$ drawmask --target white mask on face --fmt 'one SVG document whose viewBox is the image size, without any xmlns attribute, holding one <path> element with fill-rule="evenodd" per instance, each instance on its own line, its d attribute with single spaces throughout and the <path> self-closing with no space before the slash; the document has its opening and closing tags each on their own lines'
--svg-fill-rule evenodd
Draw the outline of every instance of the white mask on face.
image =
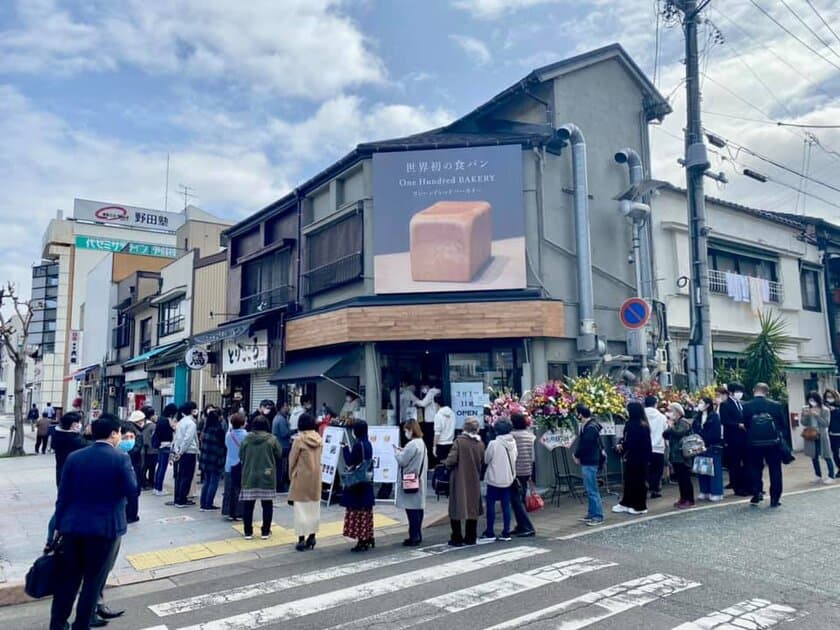
<svg viewBox="0 0 840 630">
<path fill-rule="evenodd" d="M 700 412 L 702 412 L 706 410 L 706 404 L 702 402 L 699 402 L 697 406 L 697 410 Z"/>
<path fill-rule="evenodd" d="M 817 406 L 817 402 L 814 400 L 809 400 L 808 402 L 809 406 L 813 408 Z"/>
<path fill-rule="evenodd" d="M 834 405 L 835 401 L 836 402 L 834 398 L 826 398 L 825 401 L 828 405 Z"/>
<path fill-rule="evenodd" d="M 406 440 L 409 440 L 413 439 L 413 435 L 411 431 L 405 431 L 404 433 Z"/>
<path fill-rule="evenodd" d="M 738 391 L 733 394 L 735 400 L 739 401 L 741 400 L 743 396 L 743 392 Z"/>
</svg>

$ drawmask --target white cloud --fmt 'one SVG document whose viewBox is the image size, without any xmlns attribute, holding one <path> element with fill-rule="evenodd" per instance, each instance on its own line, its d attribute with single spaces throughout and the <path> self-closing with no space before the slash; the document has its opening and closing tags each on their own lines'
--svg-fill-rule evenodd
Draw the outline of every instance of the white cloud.
<svg viewBox="0 0 840 630">
<path fill-rule="evenodd" d="M 119 3 L 101 0 L 77 15 L 56 5 L 55 0 L 19 0 L 17 7 L 18 27 L 0 32 L 0 72 L 69 76 L 88 71 L 107 72 L 132 67 L 153 75 L 185 76 L 197 81 L 222 81 L 256 90 L 317 99 L 331 95 L 350 86 L 383 82 L 385 67 L 355 23 L 341 12 L 341 0 L 254 0 L 245 4 L 216 0 L 184 0 L 173 4 L 130 0 Z"/>
<path fill-rule="evenodd" d="M 457 8 L 468 12 L 482 19 L 495 19 L 524 8 L 534 7 L 540 5 L 558 2 L 561 0 L 454 0 L 453 5 Z"/>
<path fill-rule="evenodd" d="M 484 42 L 479 39 L 473 37 L 460 35 L 449 35 L 450 39 L 455 42 L 472 61 L 479 65 L 485 65 L 491 61 L 492 56 L 488 47 Z"/>
</svg>

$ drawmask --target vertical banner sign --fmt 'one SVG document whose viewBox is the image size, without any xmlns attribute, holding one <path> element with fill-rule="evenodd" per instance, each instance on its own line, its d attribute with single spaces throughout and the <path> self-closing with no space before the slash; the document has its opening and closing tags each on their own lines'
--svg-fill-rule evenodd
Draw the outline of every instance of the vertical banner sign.
<svg viewBox="0 0 840 630">
<path fill-rule="evenodd" d="M 434 150 L 378 153 L 373 155 L 374 253 L 375 292 L 379 294 L 517 289 L 526 287 L 525 232 L 523 198 L 522 150 L 519 144 Z"/>
<path fill-rule="evenodd" d="M 78 330 L 71 330 L 71 337 L 69 362 L 72 366 L 78 364 L 81 351 L 81 347 L 82 331 Z"/>
<path fill-rule="evenodd" d="M 324 442 L 321 461 L 322 477 L 322 482 L 331 485 L 334 481 L 341 453 L 341 443 L 344 437 L 345 433 L 344 429 L 340 427 L 327 427 L 324 432 Z"/>
<path fill-rule="evenodd" d="M 369 438 L 372 446 L 374 471 L 374 483 L 392 483 L 396 481 L 398 468 L 394 451 L 394 446 L 399 446 L 399 428 L 391 426 L 370 426 L 369 431 Z"/>
<path fill-rule="evenodd" d="M 450 384 L 451 404 L 455 416 L 457 429 L 463 429 L 463 424 L 465 419 L 471 416 L 475 416 L 483 424 L 483 405 L 486 398 L 484 391 L 484 386 L 483 382 L 454 382 Z"/>
</svg>

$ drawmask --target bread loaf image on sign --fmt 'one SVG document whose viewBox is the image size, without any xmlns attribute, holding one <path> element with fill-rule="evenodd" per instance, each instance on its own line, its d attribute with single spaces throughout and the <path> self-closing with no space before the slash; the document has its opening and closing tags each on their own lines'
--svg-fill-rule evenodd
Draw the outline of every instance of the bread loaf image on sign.
<svg viewBox="0 0 840 630">
<path fill-rule="evenodd" d="M 412 281 L 470 282 L 491 258 L 492 232 L 491 205 L 485 201 L 440 201 L 416 213 L 410 220 L 410 260 Z"/>
</svg>

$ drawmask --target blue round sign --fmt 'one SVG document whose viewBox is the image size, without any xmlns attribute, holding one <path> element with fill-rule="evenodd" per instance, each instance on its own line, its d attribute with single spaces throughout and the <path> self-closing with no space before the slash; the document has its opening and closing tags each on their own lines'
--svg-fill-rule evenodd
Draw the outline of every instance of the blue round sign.
<svg viewBox="0 0 840 630">
<path fill-rule="evenodd" d="M 651 313 L 650 305 L 642 298 L 635 297 L 627 300 L 621 305 L 619 314 L 621 322 L 624 327 L 632 330 L 642 328 L 648 323 Z"/>
</svg>

